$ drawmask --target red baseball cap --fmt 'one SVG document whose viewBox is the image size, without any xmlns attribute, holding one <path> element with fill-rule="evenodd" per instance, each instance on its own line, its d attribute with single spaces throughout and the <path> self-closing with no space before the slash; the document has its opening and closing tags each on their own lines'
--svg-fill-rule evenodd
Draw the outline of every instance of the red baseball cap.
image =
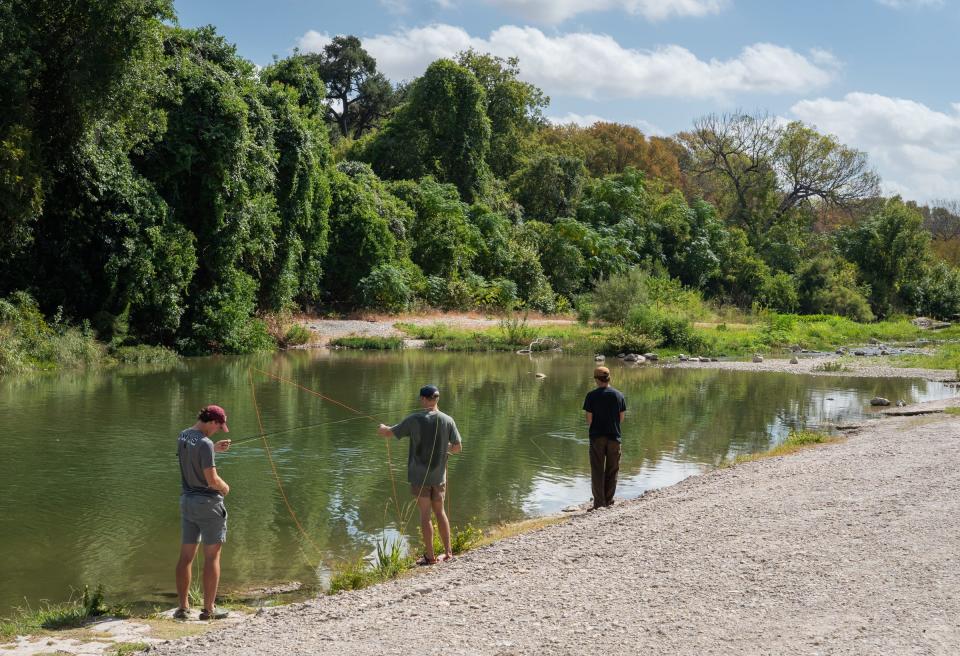
<svg viewBox="0 0 960 656">
<path fill-rule="evenodd" d="M 221 407 L 217 405 L 209 405 L 204 409 L 210 418 L 211 421 L 215 421 L 221 424 L 224 432 L 229 432 L 229 429 L 226 423 L 227 417 L 225 410 Z"/>
</svg>

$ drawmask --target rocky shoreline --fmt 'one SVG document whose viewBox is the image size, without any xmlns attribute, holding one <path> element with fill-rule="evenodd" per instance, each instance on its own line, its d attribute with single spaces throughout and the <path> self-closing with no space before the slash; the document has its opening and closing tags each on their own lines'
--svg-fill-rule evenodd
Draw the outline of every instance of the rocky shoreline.
<svg viewBox="0 0 960 656">
<path fill-rule="evenodd" d="M 339 654 L 614 654 L 952 654 L 960 650 L 960 574 L 956 567 L 960 547 L 960 417 L 887 418 L 867 423 L 842 443 L 707 473 L 630 501 L 471 552 L 454 561 L 381 586 L 262 612 L 245 623 L 202 636 L 154 646 L 152 653 L 220 655 Z"/>
</svg>

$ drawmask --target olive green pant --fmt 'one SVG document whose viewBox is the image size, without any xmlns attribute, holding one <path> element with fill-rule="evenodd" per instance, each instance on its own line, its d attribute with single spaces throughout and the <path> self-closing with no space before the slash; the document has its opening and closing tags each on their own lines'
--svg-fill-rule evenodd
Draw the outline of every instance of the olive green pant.
<svg viewBox="0 0 960 656">
<path fill-rule="evenodd" d="M 593 507 L 597 508 L 612 505 L 617 485 L 617 478 L 621 453 L 621 445 L 615 438 L 604 436 L 590 437 L 590 456 L 593 502 Z"/>
</svg>

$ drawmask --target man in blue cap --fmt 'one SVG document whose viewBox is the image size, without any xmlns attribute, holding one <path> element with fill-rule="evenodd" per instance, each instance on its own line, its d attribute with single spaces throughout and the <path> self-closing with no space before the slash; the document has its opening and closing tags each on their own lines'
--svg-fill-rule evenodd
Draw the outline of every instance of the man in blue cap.
<svg viewBox="0 0 960 656">
<path fill-rule="evenodd" d="M 439 390 L 434 384 L 421 387 L 419 399 L 423 410 L 411 414 L 392 427 L 381 423 L 377 431 L 382 437 L 410 438 L 408 461 L 408 480 L 417 502 L 425 552 L 417 564 L 428 565 L 453 558 L 449 522 L 444 509 L 444 500 L 446 488 L 446 467 L 448 455 L 462 451 L 461 437 L 453 418 L 438 410 Z M 433 527 L 431 521 L 431 510 L 436 517 L 438 528 L 445 552 L 439 559 L 435 556 L 433 544 Z"/>
</svg>

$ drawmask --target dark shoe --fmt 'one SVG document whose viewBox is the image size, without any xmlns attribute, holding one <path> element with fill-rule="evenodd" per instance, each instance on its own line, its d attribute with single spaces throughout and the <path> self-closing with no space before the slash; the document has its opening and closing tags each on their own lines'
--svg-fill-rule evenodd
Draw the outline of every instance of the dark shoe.
<svg viewBox="0 0 960 656">
<path fill-rule="evenodd" d="M 201 621 L 212 620 L 218 620 L 227 618 L 229 614 L 228 611 L 222 610 L 215 608 L 211 611 L 204 609 L 200 612 L 199 618 Z"/>
<path fill-rule="evenodd" d="M 185 620 L 189 619 L 189 610 L 181 607 L 182 608 L 177 608 L 173 614 L 173 619 L 178 620 Z"/>
</svg>

